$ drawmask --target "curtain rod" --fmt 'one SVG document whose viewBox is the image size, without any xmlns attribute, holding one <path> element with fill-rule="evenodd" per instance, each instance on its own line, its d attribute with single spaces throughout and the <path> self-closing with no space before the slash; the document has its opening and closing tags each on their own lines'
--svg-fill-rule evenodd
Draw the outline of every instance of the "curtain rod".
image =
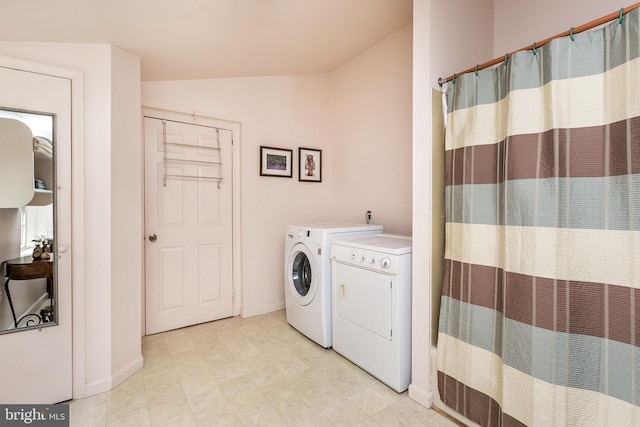
<svg viewBox="0 0 640 427">
<path fill-rule="evenodd" d="M 567 36 L 572 36 L 575 34 L 586 31 L 606 23 L 615 19 L 619 19 L 622 23 L 622 16 L 633 10 L 640 7 L 640 2 L 627 7 L 577 27 L 573 27 L 569 30 L 538 42 L 533 43 L 533 45 L 527 46 L 507 54 L 503 57 L 496 58 L 492 60 L 452 75 L 446 78 L 439 78 L 438 83 L 440 86 L 454 79 L 453 78 L 466 73 L 478 71 L 498 64 L 507 60 L 512 55 L 517 52 L 527 50 L 540 48 L 554 39 Z"/>
</svg>

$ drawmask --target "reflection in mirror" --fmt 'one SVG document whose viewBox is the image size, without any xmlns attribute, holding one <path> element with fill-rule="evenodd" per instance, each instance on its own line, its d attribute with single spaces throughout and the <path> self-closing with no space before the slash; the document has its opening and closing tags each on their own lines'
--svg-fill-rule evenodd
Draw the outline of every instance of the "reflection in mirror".
<svg viewBox="0 0 640 427">
<path fill-rule="evenodd" d="M 15 150 L 9 149 L 11 142 L 5 135 L 0 134 L 0 168 L 9 163 L 14 170 L 31 169 L 33 176 L 27 176 L 34 195 L 24 205 L 14 206 L 10 203 L 2 203 L 3 196 L 7 200 L 18 184 L 18 173 L 0 183 L 0 255 L 2 282 L 0 289 L 0 334 L 25 329 L 54 325 L 56 321 L 55 299 L 57 284 L 54 245 L 56 231 L 55 226 L 55 164 L 54 141 L 55 115 L 45 113 L 13 110 L 0 107 L 0 120 L 18 121 L 27 126 L 32 134 L 28 159 L 23 156 L 18 157 L 12 154 Z"/>
</svg>

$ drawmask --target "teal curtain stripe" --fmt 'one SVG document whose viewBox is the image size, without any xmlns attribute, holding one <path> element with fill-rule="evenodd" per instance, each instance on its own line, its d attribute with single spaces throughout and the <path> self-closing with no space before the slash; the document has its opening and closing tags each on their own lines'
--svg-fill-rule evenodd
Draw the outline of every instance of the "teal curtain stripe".
<svg viewBox="0 0 640 427">
<path fill-rule="evenodd" d="M 439 325 L 439 332 L 449 335 L 474 346 L 484 349 L 500 356 L 502 351 L 502 337 L 500 332 L 496 333 L 493 332 L 502 330 L 501 323 L 503 318 L 502 314 L 489 308 L 462 302 L 454 298 L 443 296 L 441 298 L 441 307 Z"/>
<path fill-rule="evenodd" d="M 471 224 L 545 227 L 602 230 L 623 230 L 640 231 L 640 174 L 608 177 L 580 178 L 553 178 L 516 180 L 498 184 L 475 184 L 447 186 L 445 192 L 446 222 Z"/>
<path fill-rule="evenodd" d="M 563 333 L 546 330 L 510 320 L 505 320 L 504 339 L 510 344 L 503 350 L 503 363 L 526 374 L 548 383 L 605 394 L 640 407 L 640 398 L 635 391 L 635 386 L 640 380 L 640 348 L 618 342 L 591 336 Z"/>
<path fill-rule="evenodd" d="M 510 84 L 510 91 L 541 87 L 552 81 L 600 74 L 640 57 L 640 9 L 636 9 L 626 14 L 622 24 L 616 20 L 599 29 L 576 34 L 574 42 L 568 37 L 557 38 L 537 49 L 537 54 L 533 55 L 532 50 L 518 51 L 510 57 L 506 66 L 504 63 L 494 68 L 479 71 L 477 76 L 472 72 L 456 77 L 455 84 L 448 83 L 448 112 L 471 107 L 477 105 L 494 103 L 503 99 L 508 92 L 506 85 Z"/>
<path fill-rule="evenodd" d="M 528 375 L 551 384 L 602 393 L 640 407 L 640 396 L 635 391 L 635 385 L 640 383 L 640 348 L 616 341 L 590 336 L 558 332 L 536 327 L 509 319 L 504 319 L 501 314 L 492 310 L 462 302 L 452 298 L 442 297 L 439 332 L 453 337 L 470 345 L 492 352 L 503 359 L 503 363 Z M 497 331 L 495 337 L 490 331 Z M 502 346 L 503 341 L 509 345 Z"/>
</svg>

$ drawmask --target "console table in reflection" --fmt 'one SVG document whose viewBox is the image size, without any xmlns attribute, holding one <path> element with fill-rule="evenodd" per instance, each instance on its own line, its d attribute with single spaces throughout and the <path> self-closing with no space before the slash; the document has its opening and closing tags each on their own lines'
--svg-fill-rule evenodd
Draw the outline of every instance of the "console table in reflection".
<svg viewBox="0 0 640 427">
<path fill-rule="evenodd" d="M 41 315 L 33 314 L 26 314 L 17 320 L 11 296 L 9 285 L 11 281 L 18 281 L 45 278 L 47 281 L 47 292 L 50 300 L 52 300 L 53 294 L 53 259 L 42 260 L 34 259 L 30 256 L 26 256 L 6 261 L 4 261 L 6 280 L 4 286 L 7 297 L 16 329 L 20 321 L 29 316 L 34 316 L 38 318 L 38 323 L 42 323 L 52 321 L 53 306 L 51 311 L 45 313 L 41 312 Z"/>
</svg>

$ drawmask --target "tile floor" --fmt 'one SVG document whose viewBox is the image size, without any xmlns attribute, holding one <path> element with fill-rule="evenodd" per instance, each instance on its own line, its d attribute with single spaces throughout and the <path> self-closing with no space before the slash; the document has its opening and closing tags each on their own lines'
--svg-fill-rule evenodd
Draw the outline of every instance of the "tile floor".
<svg viewBox="0 0 640 427">
<path fill-rule="evenodd" d="M 332 350 L 323 349 L 287 324 L 285 312 L 280 311 L 245 319 L 235 317 L 145 337 L 142 341 L 144 368 L 111 392 L 70 402 L 71 426 L 366 426 L 458 426 L 454 422 L 416 403 L 404 393 L 398 394 Z"/>
</svg>

